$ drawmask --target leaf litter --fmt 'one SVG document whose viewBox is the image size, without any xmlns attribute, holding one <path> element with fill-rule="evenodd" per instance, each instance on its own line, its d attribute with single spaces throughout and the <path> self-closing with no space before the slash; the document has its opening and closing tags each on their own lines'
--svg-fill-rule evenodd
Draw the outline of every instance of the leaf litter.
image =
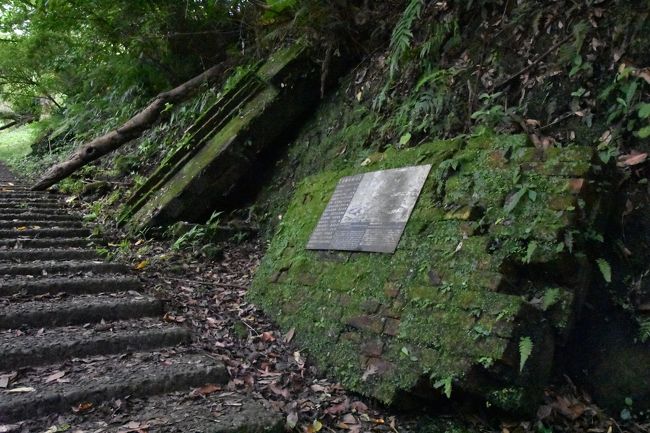
<svg viewBox="0 0 650 433">
<path fill-rule="evenodd" d="M 419 415 L 406 412 L 401 414 L 374 401 L 346 392 L 341 385 L 324 377 L 309 361 L 309 356 L 292 343 L 296 332 L 294 327 L 283 333 L 258 309 L 246 301 L 245 294 L 262 256 L 263 249 L 260 243 L 253 241 L 242 244 L 225 244 L 223 258 L 219 261 L 209 261 L 179 252 L 170 253 L 164 242 L 147 241 L 150 265 L 142 276 L 160 297 L 170 300 L 171 309 L 166 320 L 181 318 L 184 324 L 193 328 L 196 336 L 195 345 L 225 363 L 231 378 L 223 390 L 207 388 L 211 394 L 224 399 L 224 409 L 241 404 L 236 400 L 227 399 L 243 394 L 264 399 L 273 409 L 284 412 L 286 429 L 303 432 L 321 431 L 354 433 L 371 432 L 419 432 Z M 586 394 L 572 395 L 573 387 L 561 391 L 548 390 L 545 404 L 539 408 L 550 412 L 543 421 L 548 425 L 580 425 L 594 432 L 600 428 L 605 432 L 615 422 L 594 405 Z M 498 430 L 524 433 L 537 431 L 540 420 L 517 423 L 516 429 L 508 429 L 513 425 L 502 421 Z M 494 431 L 495 420 L 473 420 L 471 425 L 479 431 Z M 476 418 L 459 412 L 461 409 L 453 408 L 452 412 L 460 419 Z M 178 281 L 183 281 L 182 289 L 178 291 Z M 157 260 L 156 254 L 164 256 L 164 260 Z M 375 373 L 369 370 L 366 380 Z"/>
</svg>

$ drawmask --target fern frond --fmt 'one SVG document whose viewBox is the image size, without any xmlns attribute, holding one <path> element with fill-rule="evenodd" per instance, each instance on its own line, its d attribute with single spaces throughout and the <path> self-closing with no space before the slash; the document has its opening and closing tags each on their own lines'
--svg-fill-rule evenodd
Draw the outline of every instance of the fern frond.
<svg viewBox="0 0 650 433">
<path fill-rule="evenodd" d="M 644 343 L 650 339 L 650 319 L 644 319 L 639 322 L 639 338 L 642 343 Z"/>
<path fill-rule="evenodd" d="M 542 300 L 543 301 L 542 306 L 543 310 L 546 310 L 555 304 L 560 298 L 561 293 L 559 288 L 550 288 L 544 292 Z"/>
<path fill-rule="evenodd" d="M 390 46 L 389 67 L 390 77 L 393 78 L 399 70 L 400 63 L 406 52 L 410 47 L 413 36 L 412 30 L 413 22 L 420 17 L 424 0 L 411 0 L 394 28 L 391 38 Z"/>
<path fill-rule="evenodd" d="M 522 337 L 519 342 L 520 362 L 520 372 L 523 371 L 524 366 L 526 362 L 532 353 L 533 347 L 533 343 L 530 337 Z"/>
</svg>

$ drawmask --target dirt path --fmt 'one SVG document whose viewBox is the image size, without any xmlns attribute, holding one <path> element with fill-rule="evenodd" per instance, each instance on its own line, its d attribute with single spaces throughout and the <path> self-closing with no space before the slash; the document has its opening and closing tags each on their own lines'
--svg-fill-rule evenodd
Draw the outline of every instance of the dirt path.
<svg viewBox="0 0 650 433">
<path fill-rule="evenodd" d="M 221 399 L 217 392 L 231 380 L 224 362 L 192 346 L 192 335 L 187 326 L 163 319 L 166 305 L 161 299 L 145 294 L 140 280 L 125 266 L 102 261 L 95 250 L 99 240 L 91 238 L 93 230 L 56 195 L 29 191 L 4 168 L 0 167 L 0 337 L 0 432 L 102 431 L 108 432 L 149 431 L 198 431 L 225 432 L 244 430 L 251 432 L 278 430 L 282 424 L 281 414 L 264 407 L 260 400 L 232 392 Z M 129 399 L 137 399 L 137 408 L 127 408 Z"/>
</svg>

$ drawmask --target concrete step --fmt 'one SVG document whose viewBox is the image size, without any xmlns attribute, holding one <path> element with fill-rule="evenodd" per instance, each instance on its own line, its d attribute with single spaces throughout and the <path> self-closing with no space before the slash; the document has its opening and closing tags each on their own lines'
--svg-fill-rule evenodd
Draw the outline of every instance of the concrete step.
<svg viewBox="0 0 650 433">
<path fill-rule="evenodd" d="M 34 227 L 47 228 L 72 228 L 83 227 L 84 223 L 79 220 L 66 220 L 68 221 L 60 220 L 56 221 L 40 220 L 32 220 L 32 221 L 20 219 L 12 220 L 5 219 L 0 216 L 0 229 L 14 229 L 19 227 L 36 228 Z"/>
<path fill-rule="evenodd" d="M 93 247 L 94 242 L 85 238 L 47 238 L 41 239 L 35 238 L 37 239 L 0 239 L 0 250 L 4 249 L 8 250 L 12 249 L 31 248 L 38 248 L 67 247 L 71 248 L 88 247 Z"/>
<path fill-rule="evenodd" d="M 198 398 L 190 398 L 191 391 L 170 394 L 151 396 L 146 399 L 130 398 L 129 404 L 121 406 L 119 412 L 111 411 L 110 423 L 106 424 L 106 416 L 102 413 L 102 409 L 110 410 L 109 403 L 97 407 L 95 411 L 75 415 L 72 411 L 58 415 L 58 425 L 72 425 L 75 432 L 96 432 L 101 424 L 101 433 L 126 433 L 125 425 L 134 424 L 149 427 L 141 430 L 150 433 L 197 433 L 201 432 L 218 433 L 284 433 L 285 416 L 280 411 L 274 410 L 270 403 L 250 394 L 235 393 L 227 390 L 217 392 Z M 27 430 L 39 433 L 44 432 L 53 425 L 51 417 L 28 422 L 22 425 L 23 430 L 16 430 L 17 433 Z"/>
<path fill-rule="evenodd" d="M 102 262 L 98 261 L 45 261 L 41 262 L 36 262 L 10 265 L 0 263 L 0 275 L 25 276 L 53 276 L 64 273 L 70 276 L 88 274 L 92 275 L 113 274 L 123 274 L 129 272 L 129 268 L 123 264 Z"/>
<path fill-rule="evenodd" d="M 40 199 L 44 198 L 49 199 L 59 199 L 63 198 L 63 196 L 50 193 L 46 192 L 38 192 L 22 190 L 16 190 L 14 187 L 10 190 L 0 190 L 0 198 L 23 199 Z"/>
<path fill-rule="evenodd" d="M 40 249 L 22 249 L 0 250 L 0 262 L 15 261 L 33 261 L 56 260 L 93 260 L 100 257 L 95 249 L 67 248 L 42 248 Z"/>
<path fill-rule="evenodd" d="M 49 197 L 37 198 L 25 198 L 3 197 L 0 193 L 0 207 L 7 208 L 17 208 L 40 207 L 45 207 L 62 206 L 63 204 L 62 200 L 58 198 Z"/>
<path fill-rule="evenodd" d="M 4 182 L 0 181 L 0 193 L 5 192 L 24 192 L 22 191 L 28 192 L 30 191 L 29 187 L 26 186 L 21 184 L 14 184 L 10 182 Z"/>
<path fill-rule="evenodd" d="M 131 290 L 137 290 L 140 286 L 140 281 L 136 278 L 132 276 L 116 275 L 102 275 L 104 276 L 88 277 L 81 276 L 70 278 L 64 278 L 24 279 L 4 280 L 0 282 L 0 296 L 9 296 L 17 294 L 24 294 L 28 296 L 38 295 L 47 293 L 54 294 L 60 293 L 75 294 L 113 293 Z"/>
<path fill-rule="evenodd" d="M 24 206 L 25 207 L 10 207 L 8 208 L 0 207 L 0 215 L 19 214 L 35 214 L 58 215 L 76 215 L 76 212 L 73 210 L 58 206 L 38 207 L 37 208 Z"/>
<path fill-rule="evenodd" d="M 129 396 L 134 397 L 147 397 L 152 395 L 192 389 L 209 383 L 221 385 L 227 383 L 229 377 L 224 365 L 220 362 L 201 355 L 181 354 L 170 356 L 146 353 L 122 357 L 107 357 L 96 359 L 75 360 L 65 364 L 32 371 L 16 378 L 12 383 L 9 390 L 0 390 L 0 423 L 7 423 L 46 415 L 55 412 L 70 413 L 72 407 L 81 403 L 96 405 L 103 401 Z M 55 372 L 65 372 L 65 381 L 53 381 L 46 383 L 48 375 Z M 34 392 L 20 393 L 7 392 L 16 388 L 33 388 Z"/>
<path fill-rule="evenodd" d="M 35 366 L 60 362 L 73 358 L 151 350 L 185 344 L 191 342 L 191 334 L 187 328 L 165 324 L 158 319 L 141 319 L 137 320 L 114 322 L 85 327 L 81 326 L 72 326 L 29 330 L 24 332 L 13 330 L 0 331 L 0 371 L 9 371 L 30 366 Z"/>
<path fill-rule="evenodd" d="M 45 222 L 48 224 L 59 221 L 82 221 L 82 217 L 77 215 L 71 214 L 68 212 L 62 212 L 59 214 L 52 214 L 45 212 L 36 212 L 28 211 L 20 212 L 20 210 L 13 210 L 12 213 L 6 213 L 0 212 L 0 220 L 7 221 L 23 221 L 30 225 L 35 224 L 34 221 Z"/>
<path fill-rule="evenodd" d="M 0 239 L 8 239 L 30 237 L 50 238 L 57 237 L 69 238 L 86 237 L 91 235 L 90 229 L 84 228 L 29 228 L 24 230 L 10 229 L 0 229 Z"/>
<path fill-rule="evenodd" d="M 32 210 L 42 211 L 42 209 L 50 209 L 55 208 L 59 210 L 65 210 L 65 208 L 61 202 L 54 200 L 22 200 L 18 201 L 14 200 L 4 200 L 0 197 L 0 210 L 11 210 L 15 211 Z"/>
<path fill-rule="evenodd" d="M 123 292 L 114 294 L 84 295 L 69 297 L 62 299 L 48 299 L 30 300 L 23 302 L 10 298 L 0 298 L 0 307 L 4 313 L 0 317 L 0 329 L 19 329 L 27 327 L 35 328 L 82 325 L 104 321 L 108 322 L 158 316 L 163 314 L 163 302 L 153 297 L 145 296 L 135 292 Z"/>
</svg>

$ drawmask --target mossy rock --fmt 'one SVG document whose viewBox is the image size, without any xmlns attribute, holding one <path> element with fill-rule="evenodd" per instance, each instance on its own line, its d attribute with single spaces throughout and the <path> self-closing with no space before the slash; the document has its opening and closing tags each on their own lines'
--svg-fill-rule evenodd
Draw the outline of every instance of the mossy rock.
<svg viewBox="0 0 650 433">
<path fill-rule="evenodd" d="M 172 151 L 143 185 L 134 191 L 121 212 L 118 222 L 136 230 L 160 227 L 181 220 L 201 223 L 216 209 L 225 209 L 232 205 L 238 188 L 246 187 L 257 174 L 252 172 L 260 156 L 278 143 L 279 138 L 319 101 L 320 70 L 311 59 L 310 51 L 304 43 L 297 43 L 272 54 L 265 63 L 240 77 L 225 94 L 204 111 Z"/>
<path fill-rule="evenodd" d="M 571 179 L 587 179 L 592 155 L 588 148 L 572 147 L 544 152 L 528 147 L 525 136 L 484 134 L 466 139 L 438 141 L 403 150 L 390 149 L 365 161 L 365 166 L 321 173 L 306 179 L 299 185 L 256 275 L 249 297 L 286 328 L 296 327 L 296 337 L 318 364 L 351 389 L 391 404 L 400 393 L 426 389 L 426 395 L 472 393 L 508 410 L 523 409 L 537 398 L 550 373 L 556 340 L 566 334 L 577 299 L 582 299 L 583 280 L 567 285 L 566 273 L 576 272 L 557 263 L 579 263 L 579 242 L 572 238 L 570 249 L 565 243 L 565 233 L 576 230 L 587 205 Z M 429 163 L 433 167 L 394 254 L 325 252 L 304 249 L 341 176 Z M 520 360 L 519 343 L 526 336 L 534 342 L 529 359 Z M 536 302 L 550 282 L 558 292 L 552 302 Z M 557 272 L 539 288 L 534 273 L 552 268 Z M 560 197 L 563 205 L 559 207 L 550 205 Z"/>
</svg>

